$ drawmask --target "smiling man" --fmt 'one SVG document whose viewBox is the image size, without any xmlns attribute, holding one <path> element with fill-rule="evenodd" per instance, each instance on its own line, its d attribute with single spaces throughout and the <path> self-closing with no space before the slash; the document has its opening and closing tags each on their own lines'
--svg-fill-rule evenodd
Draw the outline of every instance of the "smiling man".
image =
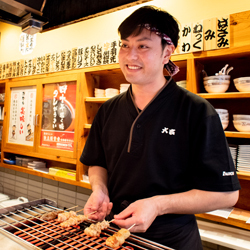
<svg viewBox="0 0 250 250">
<path fill-rule="evenodd" d="M 125 77 L 128 82 L 133 83 L 133 91 L 139 94 L 134 95 L 136 104 L 138 108 L 142 110 L 150 101 L 153 97 L 165 84 L 166 80 L 163 74 L 163 68 L 165 64 L 167 64 L 171 55 L 174 50 L 174 45 L 168 45 L 163 49 L 161 45 L 161 37 L 157 35 L 149 30 L 143 28 L 140 34 L 136 36 L 130 36 L 122 40 L 122 43 L 119 55 L 119 60 L 121 69 Z M 137 27 L 139 31 L 142 27 Z"/>
<path fill-rule="evenodd" d="M 177 85 L 171 76 L 178 72 L 178 67 L 171 62 L 170 57 L 177 45 L 179 29 L 176 21 L 169 13 L 147 5 L 137 10 L 124 20 L 118 29 L 122 41 L 119 56 L 120 67 L 126 79 L 131 85 L 128 91 L 110 99 L 101 106 L 93 122 L 88 139 L 80 159 L 82 163 L 89 166 L 89 177 L 93 191 L 84 209 L 85 215 L 97 210 L 90 218 L 98 220 L 102 220 L 108 215 L 113 218 L 116 225 L 127 228 L 135 224 L 131 231 L 141 236 L 175 249 L 182 250 L 201 250 L 202 246 L 194 214 L 231 206 L 237 202 L 240 187 L 233 162 L 219 117 L 213 107 L 205 100 Z M 170 76 L 164 76 L 164 67 L 168 71 Z M 232 173 L 227 175 L 222 173 Z"/>
</svg>

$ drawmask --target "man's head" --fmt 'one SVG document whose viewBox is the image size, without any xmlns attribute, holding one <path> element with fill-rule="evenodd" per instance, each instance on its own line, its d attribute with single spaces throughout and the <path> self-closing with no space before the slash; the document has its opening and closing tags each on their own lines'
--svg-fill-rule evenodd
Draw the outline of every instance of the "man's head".
<svg viewBox="0 0 250 250">
<path fill-rule="evenodd" d="M 177 47 L 179 36 L 179 29 L 178 24 L 174 17 L 167 12 L 152 6 L 145 6 L 140 8 L 135 11 L 121 23 L 118 29 L 121 39 L 125 39 L 132 34 L 136 36 L 140 34 L 147 24 L 151 28 L 156 29 L 159 33 L 164 34 L 170 38 L 176 48 Z M 162 38 L 162 49 L 168 44 L 166 40 Z"/>
</svg>

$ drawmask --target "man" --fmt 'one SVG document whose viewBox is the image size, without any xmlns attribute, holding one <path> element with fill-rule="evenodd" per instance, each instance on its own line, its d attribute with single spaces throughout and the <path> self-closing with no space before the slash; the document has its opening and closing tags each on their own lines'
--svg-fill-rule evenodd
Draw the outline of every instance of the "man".
<svg viewBox="0 0 250 250">
<path fill-rule="evenodd" d="M 96 211 L 92 218 L 100 221 L 112 211 L 115 219 L 113 223 L 121 227 L 127 228 L 135 224 L 131 231 L 141 236 L 175 249 L 195 250 L 202 249 L 202 246 L 194 214 L 231 206 L 237 202 L 240 187 L 231 156 L 219 117 L 214 109 L 207 101 L 188 91 L 176 85 L 171 76 L 165 78 L 163 72 L 164 66 L 172 76 L 178 71 L 177 67 L 170 61 L 170 57 L 178 43 L 178 24 L 170 14 L 150 6 L 146 6 L 137 10 L 124 20 L 118 29 L 122 42 L 119 54 L 119 61 L 121 69 L 126 79 L 131 85 L 128 91 L 105 102 L 100 108 L 95 118 L 87 141 L 81 157 L 81 162 L 89 166 L 89 177 L 93 191 L 85 207 L 85 214 Z M 231 174 L 223 176 L 223 171 Z"/>
</svg>

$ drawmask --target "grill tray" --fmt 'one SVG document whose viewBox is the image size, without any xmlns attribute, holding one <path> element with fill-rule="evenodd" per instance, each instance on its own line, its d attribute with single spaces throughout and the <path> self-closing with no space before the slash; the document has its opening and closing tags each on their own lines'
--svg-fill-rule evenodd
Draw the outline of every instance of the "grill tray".
<svg viewBox="0 0 250 250">
<path fill-rule="evenodd" d="M 100 250 L 110 250 L 111 248 L 105 245 L 105 239 L 118 231 L 115 227 L 110 227 L 102 231 L 100 237 L 89 237 L 84 234 L 84 229 L 92 223 L 91 221 L 86 221 L 77 226 L 72 227 L 65 229 L 62 228 L 57 220 L 48 221 L 44 221 L 38 218 L 45 213 L 57 209 L 57 205 L 54 201 L 46 199 L 37 200 L 6 208 L 0 210 L 0 232 L 28 249 L 33 250 L 44 249 L 48 250 L 63 249 L 68 250 L 83 249 L 87 250 L 91 249 Z M 147 249 L 164 250 L 170 250 L 172 249 L 162 245 L 145 239 L 131 234 L 131 235 L 119 249 L 120 250 L 143 250 Z"/>
</svg>

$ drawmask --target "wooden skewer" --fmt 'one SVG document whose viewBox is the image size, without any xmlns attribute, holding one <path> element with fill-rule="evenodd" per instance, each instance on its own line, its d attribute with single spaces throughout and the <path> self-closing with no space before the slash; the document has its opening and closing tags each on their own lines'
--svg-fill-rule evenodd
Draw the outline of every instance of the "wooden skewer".
<svg viewBox="0 0 250 250">
<path fill-rule="evenodd" d="M 86 216 L 88 216 L 97 212 L 98 211 L 95 211 L 90 213 Z M 85 208 L 81 209 L 75 212 L 77 213 L 83 210 Z"/>
<path fill-rule="evenodd" d="M 83 210 L 85 208 L 81 209 L 75 212 L 77 213 Z"/>
<path fill-rule="evenodd" d="M 77 204 L 76 206 L 66 209 L 63 211 L 71 210 L 79 206 Z"/>
<path fill-rule="evenodd" d="M 88 214 L 89 215 L 96 213 L 98 211 L 95 211 Z"/>
<path fill-rule="evenodd" d="M 133 224 L 132 226 L 127 229 L 127 230 L 131 230 L 136 224 Z"/>
</svg>

